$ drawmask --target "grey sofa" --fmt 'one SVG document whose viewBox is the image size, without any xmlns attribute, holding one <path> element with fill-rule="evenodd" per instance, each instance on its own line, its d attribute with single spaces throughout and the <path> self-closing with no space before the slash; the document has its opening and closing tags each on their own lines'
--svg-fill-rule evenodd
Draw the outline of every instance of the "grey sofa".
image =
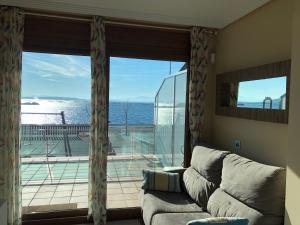
<svg viewBox="0 0 300 225">
<path fill-rule="evenodd" d="M 258 163 L 237 155 L 225 151 L 221 151 L 199 146 L 194 148 L 190 167 L 182 171 L 181 181 L 182 189 L 182 193 L 177 193 L 154 191 L 145 191 L 142 195 L 142 212 L 145 225 L 185 225 L 189 220 L 212 217 L 241 217 L 248 218 L 250 222 L 249 225 L 279 225 L 283 224 L 284 207 L 285 197 L 285 171 L 283 168 L 270 166 Z"/>
</svg>

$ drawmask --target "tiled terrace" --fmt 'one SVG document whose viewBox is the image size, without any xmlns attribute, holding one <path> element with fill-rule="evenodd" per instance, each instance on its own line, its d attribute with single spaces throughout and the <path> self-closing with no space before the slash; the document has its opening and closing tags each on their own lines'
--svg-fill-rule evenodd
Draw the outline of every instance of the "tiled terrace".
<svg viewBox="0 0 300 225">
<path fill-rule="evenodd" d="M 23 138 L 21 144 L 22 155 L 21 159 L 22 191 L 22 197 L 23 213 L 27 213 L 79 208 L 88 208 L 88 161 L 89 137 L 85 135 L 81 135 L 82 130 L 81 126 L 70 125 L 66 126 L 71 155 L 66 156 L 66 147 L 64 134 L 64 130 L 60 126 L 34 125 L 27 125 L 22 127 Z M 139 196 L 143 169 L 162 169 L 161 164 L 154 154 L 153 126 L 139 126 L 135 127 L 131 127 L 127 135 L 122 127 L 110 127 L 109 136 L 111 144 L 114 154 L 108 156 L 107 172 L 107 179 L 108 183 L 107 190 L 108 195 L 107 202 L 108 208 L 134 207 L 139 206 Z M 83 127 L 85 132 L 89 127 Z"/>
<path fill-rule="evenodd" d="M 47 158 L 43 157 L 27 158 L 22 158 L 22 186 L 23 184 L 22 197 L 23 213 L 27 213 L 56 210 L 80 208 L 87 208 L 88 200 L 88 156 L 80 157 L 53 157 Z M 107 201 L 108 208 L 136 207 L 139 206 L 139 197 L 142 178 L 142 170 L 151 168 L 162 169 L 156 162 L 154 155 L 145 155 L 141 156 L 135 155 L 129 156 L 109 156 L 107 169 L 108 173 L 107 180 L 108 180 L 107 189 L 108 196 Z"/>
<path fill-rule="evenodd" d="M 24 186 L 22 192 L 23 192 L 22 197 L 23 213 L 27 213 L 66 209 L 87 208 L 88 206 L 88 183 L 80 184 L 72 184 L 43 185 Z M 141 181 L 122 181 L 120 182 L 108 182 L 107 187 L 107 191 L 108 195 L 107 200 L 107 207 L 110 208 L 136 207 L 140 205 L 139 197 L 140 191 Z"/>
</svg>

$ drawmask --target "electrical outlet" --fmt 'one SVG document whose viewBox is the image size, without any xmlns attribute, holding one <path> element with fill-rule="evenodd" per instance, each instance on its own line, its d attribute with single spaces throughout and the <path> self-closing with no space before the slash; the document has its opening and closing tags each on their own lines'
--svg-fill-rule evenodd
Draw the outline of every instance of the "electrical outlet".
<svg viewBox="0 0 300 225">
<path fill-rule="evenodd" d="M 235 140 L 234 142 L 234 146 L 235 150 L 240 150 L 241 148 L 241 141 L 239 140 Z"/>
</svg>

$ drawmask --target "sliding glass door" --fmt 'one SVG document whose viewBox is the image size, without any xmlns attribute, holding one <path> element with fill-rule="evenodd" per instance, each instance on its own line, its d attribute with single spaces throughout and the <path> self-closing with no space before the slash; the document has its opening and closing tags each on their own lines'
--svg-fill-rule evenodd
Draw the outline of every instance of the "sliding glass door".
<svg viewBox="0 0 300 225">
<path fill-rule="evenodd" d="M 184 124 L 185 119 L 186 77 L 185 62 L 174 62 L 158 60 L 150 60 L 130 58 L 110 57 L 110 82 L 109 105 L 109 148 L 107 180 L 107 193 L 108 191 L 107 202 L 108 208 L 117 208 L 136 207 L 140 206 L 139 194 L 142 181 L 142 171 L 146 169 L 164 170 L 167 167 L 181 166 L 183 162 Z"/>
<path fill-rule="evenodd" d="M 22 199 L 23 213 L 29 213 L 81 208 L 87 208 L 88 190 L 88 164 L 90 117 L 90 106 L 91 86 L 90 57 L 84 56 L 49 54 L 30 52 L 24 52 L 23 57 L 21 117 L 21 167 Z"/>
</svg>

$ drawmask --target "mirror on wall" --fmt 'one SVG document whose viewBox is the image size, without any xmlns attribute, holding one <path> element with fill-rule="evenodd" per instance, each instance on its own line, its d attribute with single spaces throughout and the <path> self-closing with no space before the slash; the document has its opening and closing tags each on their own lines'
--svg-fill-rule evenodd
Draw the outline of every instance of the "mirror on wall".
<svg viewBox="0 0 300 225">
<path fill-rule="evenodd" d="M 236 107 L 245 108 L 269 109 L 286 110 L 286 85 L 287 79 L 286 75 L 281 77 L 271 78 L 256 80 L 247 81 L 243 81 L 238 83 L 235 91 L 237 92 L 236 97 Z"/>
<path fill-rule="evenodd" d="M 217 75 L 216 114 L 219 115 L 229 116 L 257 120 L 273 122 L 286 123 L 288 122 L 288 107 L 289 85 L 290 65 L 290 61 L 284 61 L 245 69 L 221 74 Z"/>
</svg>

